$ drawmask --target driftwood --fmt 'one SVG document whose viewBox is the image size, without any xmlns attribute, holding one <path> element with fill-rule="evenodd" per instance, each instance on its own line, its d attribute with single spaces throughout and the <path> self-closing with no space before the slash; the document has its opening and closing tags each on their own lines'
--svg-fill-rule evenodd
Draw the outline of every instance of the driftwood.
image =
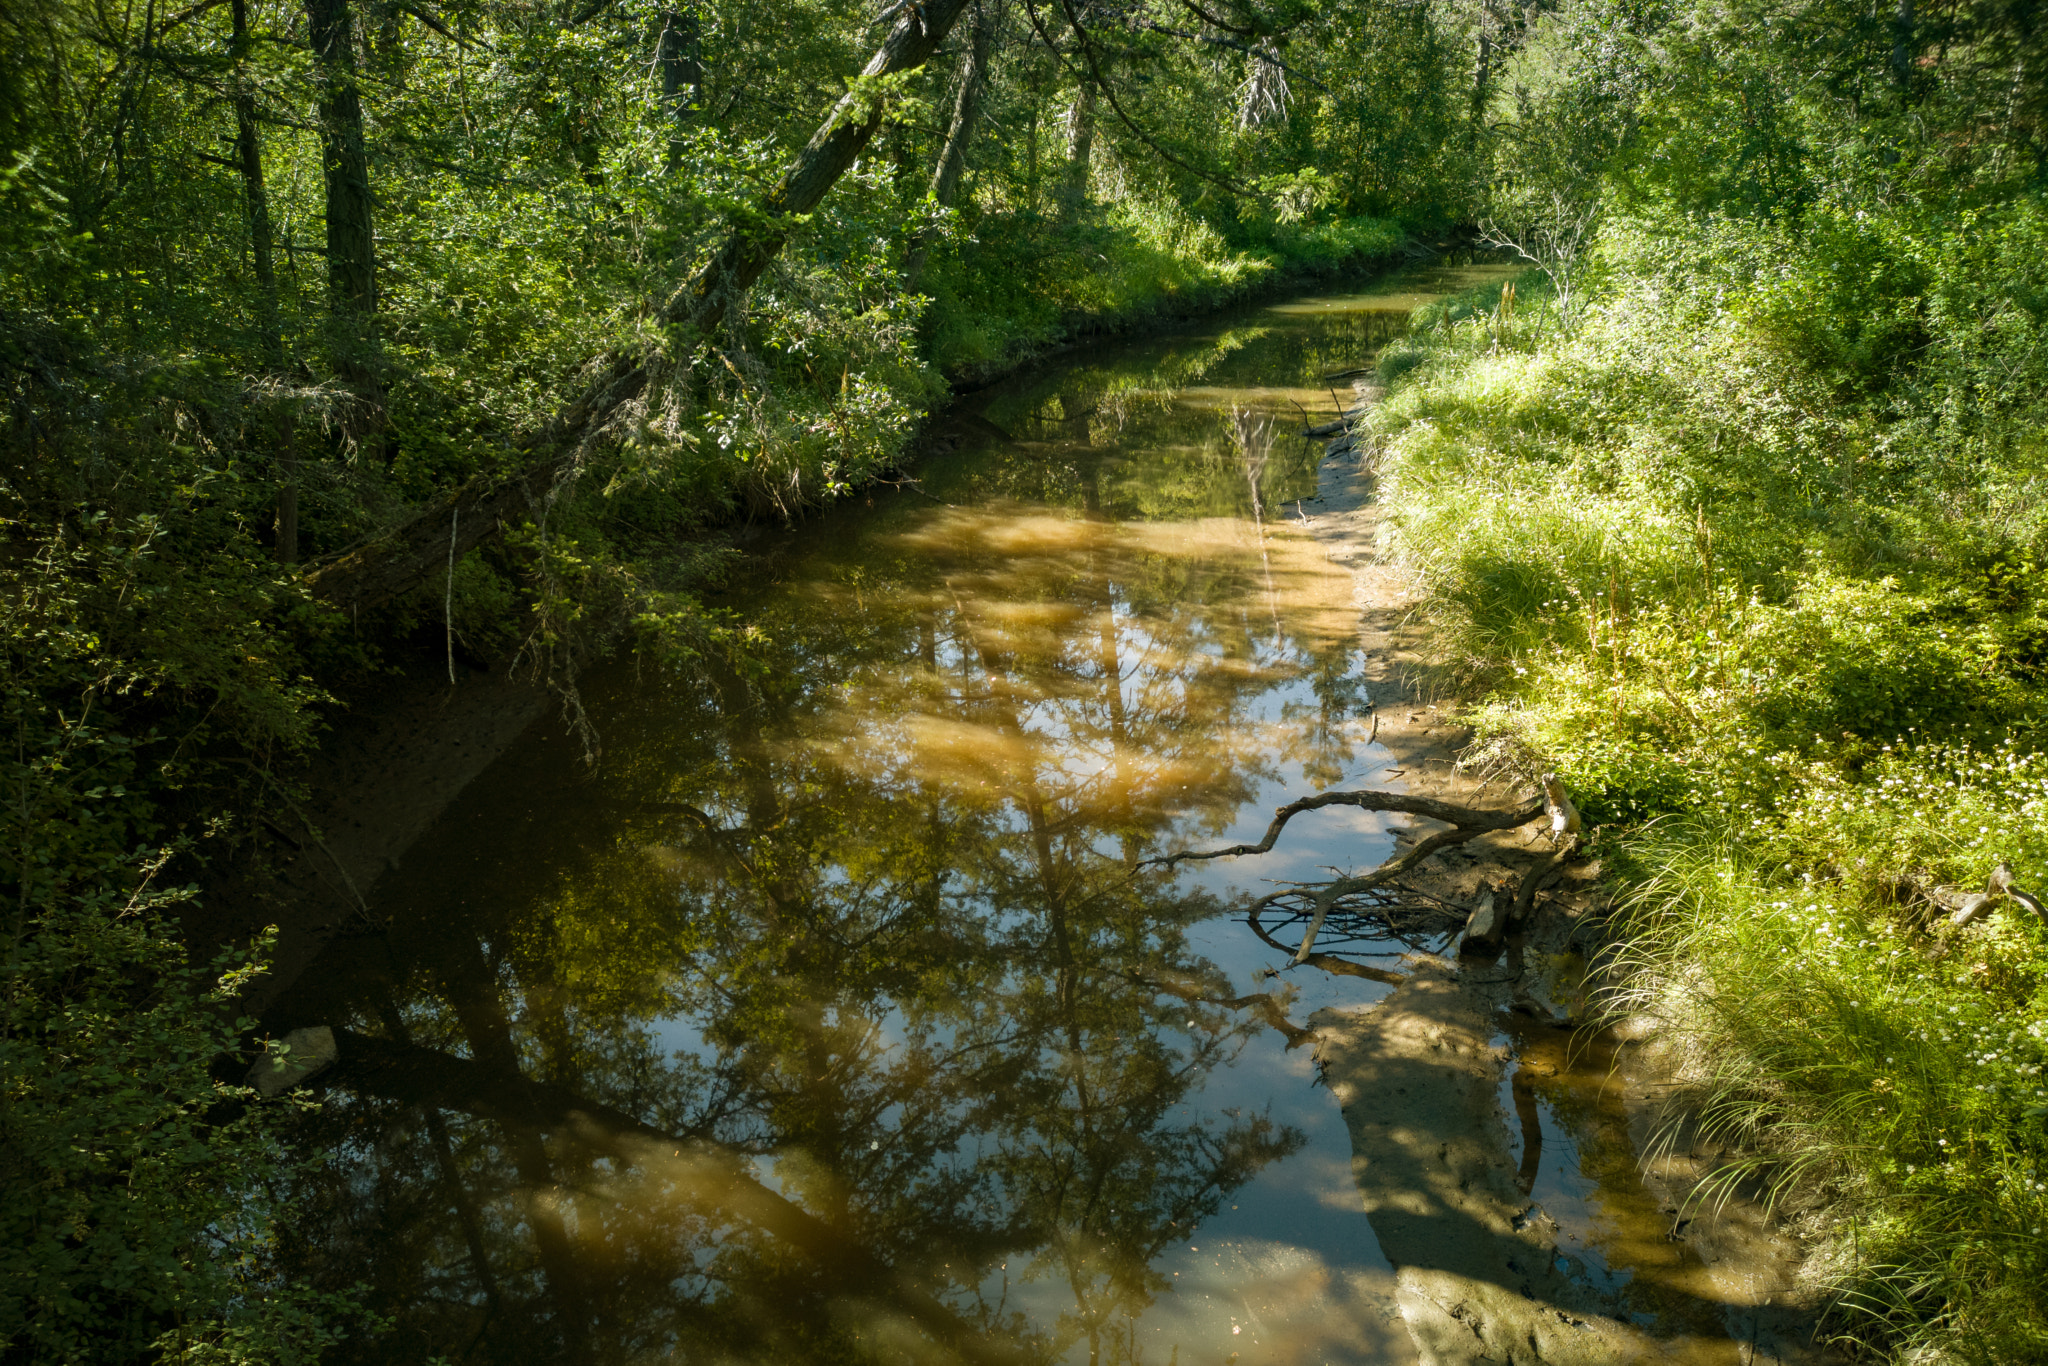
<svg viewBox="0 0 2048 1366">
<path fill-rule="evenodd" d="M 1365 413 L 1366 409 L 1361 405 L 1345 412 L 1338 418 L 1329 422 L 1305 428 L 1301 434 L 1305 438 L 1323 438 L 1348 433 L 1353 422 Z"/>
<path fill-rule="evenodd" d="M 1507 928 L 1508 916 L 1499 905 L 1498 893 L 1491 888 L 1483 892 L 1479 905 L 1472 912 L 1459 946 L 1460 953 L 1479 953 L 1490 954 L 1498 950 Z"/>
<path fill-rule="evenodd" d="M 2039 898 L 2013 884 L 2014 875 L 2008 863 L 2001 861 L 1990 874 L 1983 892 L 1958 895 L 1945 889 L 1936 889 L 1938 903 L 1955 907 L 1949 923 L 1959 928 L 1990 915 L 2000 903 L 2010 900 L 2035 914 L 2048 924 L 2048 912 Z"/>
<path fill-rule="evenodd" d="M 1452 828 L 1424 838 L 1406 853 L 1390 858 L 1369 873 L 1331 880 L 1315 889 L 1312 918 L 1293 960 L 1297 965 L 1307 961 L 1330 909 L 1341 900 L 1389 883 L 1443 848 L 1469 841 L 1489 832 L 1513 829 L 1543 814 L 1547 805 L 1537 797 L 1506 811 L 1476 809 L 1428 797 L 1372 791 L 1339 791 L 1303 798 L 1278 808 L 1262 839 L 1257 844 L 1241 844 L 1208 852 L 1186 851 L 1143 861 L 1142 866 L 1172 866 L 1176 863 L 1270 852 L 1287 823 L 1296 815 L 1334 805 L 1417 815 L 1449 824 Z M 1273 902 L 1299 894 L 1299 889 L 1289 889 L 1261 896 L 1249 910 L 1254 917 Z M 1568 851 L 1561 851 L 1552 861 L 1560 865 Z"/>
</svg>

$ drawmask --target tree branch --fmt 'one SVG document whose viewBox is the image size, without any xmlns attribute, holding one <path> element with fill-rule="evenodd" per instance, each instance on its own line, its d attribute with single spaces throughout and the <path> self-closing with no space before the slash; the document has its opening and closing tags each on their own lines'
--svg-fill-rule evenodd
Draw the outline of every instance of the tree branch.
<svg viewBox="0 0 2048 1366">
<path fill-rule="evenodd" d="M 1191 0 L 1180 0 L 1183 6 L 1205 22 L 1216 28 L 1248 38 L 1255 39 L 1267 36 L 1258 29 L 1241 27 L 1227 23 L 1211 14 Z"/>
<path fill-rule="evenodd" d="M 440 571 L 451 551 L 458 557 L 492 536 L 522 511 L 541 504 L 575 470 L 578 459 L 649 386 L 645 359 L 616 353 L 593 362 L 594 379 L 543 428 L 514 443 L 522 458 L 518 474 L 478 476 L 360 549 L 310 573 L 305 581 L 314 598 L 353 613 L 389 602 Z M 873 138 L 882 120 L 882 101 L 858 83 L 836 105 L 811 140 L 763 202 L 753 223 L 735 225 L 725 244 L 690 284 L 678 290 L 659 311 L 660 321 L 708 335 L 780 251 L 796 218 L 813 210 Z M 863 70 L 863 82 L 920 67 L 942 42 L 969 0 L 931 0 L 906 12 Z"/>
<path fill-rule="evenodd" d="M 1185 851 L 1142 861 L 1139 866 L 1169 866 L 1181 862 L 1270 852 L 1286 824 L 1296 815 L 1334 805 L 1354 806 L 1364 809 L 1417 815 L 1460 827 L 1471 827 L 1467 839 L 1488 831 L 1516 828 L 1543 813 L 1544 800 L 1537 797 L 1509 811 L 1491 811 L 1466 807 L 1432 798 L 1378 791 L 1336 791 L 1305 797 L 1278 808 L 1261 841 L 1205 852 Z"/>
<path fill-rule="evenodd" d="M 1260 843 L 1204 852 L 1187 851 L 1144 861 L 1141 865 L 1171 866 L 1178 862 L 1270 852 L 1288 821 L 1300 813 L 1338 804 L 1418 815 L 1450 824 L 1454 828 L 1426 837 L 1405 853 L 1385 861 L 1368 874 L 1334 880 L 1317 888 L 1313 901 L 1313 917 L 1293 960 L 1297 965 L 1306 962 L 1329 911 L 1342 899 L 1382 886 L 1416 866 L 1442 848 L 1472 840 L 1488 832 L 1515 828 L 1541 815 L 1547 808 L 1546 799 L 1537 796 L 1508 811 L 1488 811 L 1421 796 L 1369 791 L 1339 791 L 1303 798 L 1278 808 Z M 1249 912 L 1255 921 L 1260 912 L 1280 899 L 1300 894 L 1297 888 L 1269 893 L 1252 904 Z M 1548 867 L 1562 862 L 1567 850 L 1557 853 Z M 1534 884 L 1524 884 L 1532 901 Z"/>
<path fill-rule="evenodd" d="M 1092 41 L 1086 33 L 1068 0 L 1057 0 L 1076 31 L 1089 75 L 1108 101 L 1119 121 L 1140 141 L 1163 159 L 1195 176 L 1236 194 L 1245 192 L 1241 184 L 1193 165 L 1169 152 L 1141 129 L 1122 107 L 1114 88 L 1104 76 Z M 1069 72 L 1078 75 L 1041 23 L 1035 6 L 1027 0 L 1026 13 L 1039 38 Z"/>
</svg>

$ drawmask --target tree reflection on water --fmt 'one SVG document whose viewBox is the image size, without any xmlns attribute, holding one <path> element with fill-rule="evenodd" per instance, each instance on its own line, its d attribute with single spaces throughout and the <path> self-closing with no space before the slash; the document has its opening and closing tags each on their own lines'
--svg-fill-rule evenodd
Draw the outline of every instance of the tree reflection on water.
<svg viewBox="0 0 2048 1366">
<path fill-rule="evenodd" d="M 1171 1286 L 1156 1262 L 1301 1136 L 1267 1116 L 1202 1108 L 1203 1079 L 1268 1025 L 1300 1033 L 1268 1000 L 1235 997 L 1227 975 L 1189 949 L 1188 928 L 1223 908 L 1138 858 L 1220 833 L 1263 782 L 1304 774 L 1329 783 L 1349 764 L 1351 584 L 1309 541 L 1251 522 L 1241 435 L 1214 406 L 1171 396 L 1250 344 L 1233 332 L 1149 385 L 1077 368 L 996 408 L 1002 439 L 870 515 L 858 538 L 821 533 L 742 609 L 758 640 L 684 678 L 629 664 L 590 690 L 606 746 L 594 772 L 560 735 L 533 736 L 494 768 L 383 884 L 384 932 L 338 942 L 270 1024 L 333 1023 L 345 1059 L 303 1139 L 329 1155 L 291 1253 L 311 1281 L 337 1289 L 362 1280 L 392 1332 L 338 1348 L 336 1361 L 953 1360 L 1129 1359 L 1132 1319 Z M 1314 466 L 1286 445 L 1264 465 L 1277 504 Z M 1261 699 L 1299 678 L 1316 702 L 1275 710 Z"/>
</svg>

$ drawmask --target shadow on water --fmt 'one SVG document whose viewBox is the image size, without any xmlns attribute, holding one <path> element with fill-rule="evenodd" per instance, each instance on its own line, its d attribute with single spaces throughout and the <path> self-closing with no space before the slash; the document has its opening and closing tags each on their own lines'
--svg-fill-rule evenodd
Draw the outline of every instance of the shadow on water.
<svg viewBox="0 0 2048 1366">
<path fill-rule="evenodd" d="M 336 941 L 268 1022 L 335 1026 L 342 1059 L 300 1140 L 325 1157 L 288 1252 L 316 1286 L 365 1284 L 390 1333 L 335 1349 L 334 1361 L 558 1362 L 855 1360 L 1080 1361 L 1390 1360 L 1406 1350 L 1335 1104 L 1317 1088 L 1302 1021 L 1319 1005 L 1371 1002 L 1400 978 L 1385 958 L 1261 987 L 1251 973 L 1283 956 L 1225 911 L 1244 888 L 1222 867 L 1140 872 L 1145 855 L 1256 831 L 1277 799 L 1373 775 L 1351 578 L 1285 523 L 1287 502 L 1312 494 L 1321 446 L 1272 433 L 1333 412 L 1329 375 L 1366 365 L 1416 302 L 1487 273 L 1483 267 L 1417 272 L 1355 297 L 1309 300 L 1082 357 L 980 394 L 960 423 L 972 436 L 908 488 L 806 530 L 765 581 L 728 603 L 752 633 L 744 647 L 683 672 L 628 659 L 588 686 L 603 762 L 545 723 L 500 760 L 379 885 L 378 932 Z M 1378 861 L 1388 844 L 1379 816 L 1334 811 L 1246 877 L 1299 877 Z"/>
</svg>

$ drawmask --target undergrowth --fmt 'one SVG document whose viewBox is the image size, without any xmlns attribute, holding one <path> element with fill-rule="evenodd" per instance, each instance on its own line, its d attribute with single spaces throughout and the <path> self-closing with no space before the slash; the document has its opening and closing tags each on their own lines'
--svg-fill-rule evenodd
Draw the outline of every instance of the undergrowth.
<svg viewBox="0 0 2048 1366">
<path fill-rule="evenodd" d="M 1423 310 L 1380 368 L 1396 387 L 1374 418 L 1395 542 L 1426 590 L 1444 666 L 1463 681 L 1482 744 L 1553 764 L 1575 795 L 1628 889 L 1618 935 L 1616 1009 L 1658 1014 L 1696 1045 L 1707 1122 L 1749 1156 L 1732 1171 L 1826 1210 L 1819 1256 L 1841 1339 L 1874 1356 L 1976 1362 L 2041 1361 L 2048 1347 L 2048 927 L 2015 900 L 1962 927 L 1950 913 L 2003 862 L 2020 888 L 2048 892 L 2048 579 L 2048 451 L 2040 440 L 2048 362 L 2036 297 L 2048 279 L 2048 212 L 2026 200 L 1969 219 L 1813 212 L 1800 231 L 1765 223 L 1614 222 L 1602 240 L 1603 285 L 1583 326 L 1567 336 L 1532 276 L 1505 309 L 1497 287 Z"/>
</svg>

